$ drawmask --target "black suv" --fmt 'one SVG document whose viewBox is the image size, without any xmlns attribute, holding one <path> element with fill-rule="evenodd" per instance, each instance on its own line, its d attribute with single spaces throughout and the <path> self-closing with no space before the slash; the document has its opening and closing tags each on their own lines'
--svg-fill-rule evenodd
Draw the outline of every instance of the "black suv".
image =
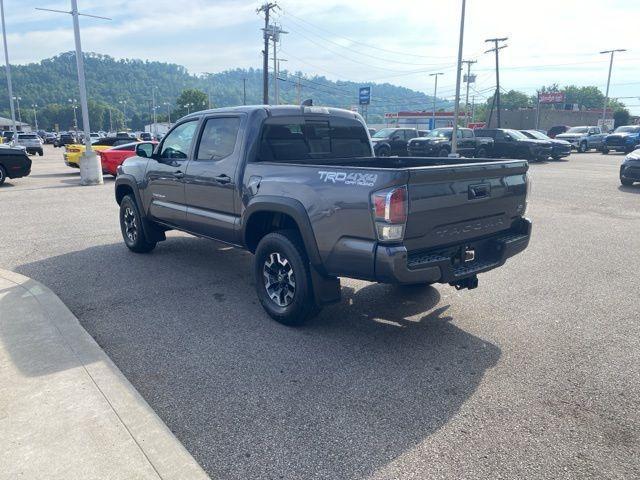
<svg viewBox="0 0 640 480">
<path fill-rule="evenodd" d="M 492 156 L 499 158 L 503 158 L 524 159 L 532 161 L 537 160 L 544 160 L 548 158 L 552 155 L 552 146 L 551 141 L 534 139 L 529 138 L 519 131 L 510 129 L 477 129 L 474 134 L 478 137 L 489 137 L 494 139 L 494 143 L 492 152 Z"/>
<path fill-rule="evenodd" d="M 375 155 L 379 157 L 398 156 L 407 156 L 408 152 L 407 147 L 408 141 L 414 138 L 426 135 L 428 131 L 419 130 L 412 128 L 385 128 L 376 132 L 371 138 L 374 148 Z"/>
</svg>

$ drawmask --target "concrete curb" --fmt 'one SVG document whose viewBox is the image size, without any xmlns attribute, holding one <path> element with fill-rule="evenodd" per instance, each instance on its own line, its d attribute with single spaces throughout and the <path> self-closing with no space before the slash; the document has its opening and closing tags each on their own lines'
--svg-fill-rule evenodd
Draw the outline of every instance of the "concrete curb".
<svg viewBox="0 0 640 480">
<path fill-rule="evenodd" d="M 209 478 L 199 465 L 95 341 L 84 329 L 72 313 L 54 293 L 42 284 L 19 274 L 0 269 L 0 278 L 5 280 L 4 285 L 13 284 L 12 290 L 22 289 L 27 291 L 20 296 L 14 295 L 13 306 L 15 311 L 16 301 L 26 306 L 20 306 L 20 311 L 10 318 L 28 319 L 30 315 L 29 308 L 41 310 L 33 314 L 42 317 L 56 329 L 49 329 L 60 337 L 55 339 L 56 345 L 60 345 L 59 349 L 66 347 L 69 351 L 65 355 L 74 357 L 74 368 L 84 376 L 84 371 L 90 379 L 83 383 L 100 391 L 94 393 L 97 399 L 103 398 L 107 405 L 101 407 L 113 411 L 117 419 L 110 415 L 117 427 L 121 432 L 123 438 L 130 437 L 125 443 L 140 451 L 131 453 L 142 463 L 147 462 L 153 468 L 144 467 L 151 473 L 143 478 L 180 479 L 205 479 Z M 118 458 L 112 458 L 113 473 L 109 478 L 121 477 L 116 472 L 125 462 Z M 0 319 L 7 318 L 7 313 L 0 297 Z M 29 422 L 38 422 L 39 418 L 30 418 Z M 64 436 L 65 432 L 61 430 L 60 435 Z"/>
</svg>

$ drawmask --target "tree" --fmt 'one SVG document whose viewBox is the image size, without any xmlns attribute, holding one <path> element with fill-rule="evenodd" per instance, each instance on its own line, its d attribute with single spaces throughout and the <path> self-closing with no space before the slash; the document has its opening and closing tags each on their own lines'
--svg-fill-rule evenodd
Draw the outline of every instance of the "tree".
<svg viewBox="0 0 640 480">
<path fill-rule="evenodd" d="M 617 128 L 618 126 L 627 125 L 630 123 L 630 114 L 628 110 L 624 109 L 619 109 L 621 110 L 616 110 L 613 115 L 614 121 L 614 128 Z"/>
<path fill-rule="evenodd" d="M 176 108 L 174 112 L 175 118 L 177 119 L 191 112 L 202 110 L 207 108 L 208 104 L 208 97 L 206 93 L 197 89 L 184 89 L 176 101 Z"/>
</svg>

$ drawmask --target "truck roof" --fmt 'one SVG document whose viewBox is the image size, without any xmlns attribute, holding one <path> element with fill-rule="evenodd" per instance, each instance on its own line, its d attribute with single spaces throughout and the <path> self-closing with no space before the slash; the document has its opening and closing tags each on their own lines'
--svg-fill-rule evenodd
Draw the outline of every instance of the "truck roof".
<svg viewBox="0 0 640 480">
<path fill-rule="evenodd" d="M 349 110 L 331 107 L 317 106 L 281 105 L 247 105 L 245 106 L 226 107 L 204 110 L 191 113 L 183 118 L 197 117 L 204 114 L 219 113 L 251 113 L 260 110 L 264 110 L 269 116 L 286 116 L 317 113 L 348 118 L 361 118 L 359 114 Z"/>
</svg>

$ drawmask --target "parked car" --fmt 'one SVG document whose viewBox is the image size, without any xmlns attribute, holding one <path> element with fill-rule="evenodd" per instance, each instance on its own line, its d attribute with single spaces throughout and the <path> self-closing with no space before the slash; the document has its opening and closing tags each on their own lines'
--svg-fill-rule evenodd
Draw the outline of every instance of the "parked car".
<svg viewBox="0 0 640 480">
<path fill-rule="evenodd" d="M 608 154 L 610 150 L 614 150 L 618 152 L 623 152 L 628 153 L 634 150 L 640 146 L 640 125 L 630 125 L 626 126 L 620 126 L 615 129 L 614 132 L 606 136 L 602 150 L 602 154 Z"/>
<path fill-rule="evenodd" d="M 86 148 L 84 144 L 74 143 L 66 146 L 63 157 L 66 165 L 75 168 L 80 168 L 79 162 L 82 155 L 85 152 Z M 94 151 L 99 152 L 113 147 L 130 143 L 134 140 L 128 137 L 121 138 L 115 137 L 105 137 L 93 142 L 91 146 Z"/>
<path fill-rule="evenodd" d="M 426 136 L 413 138 L 408 143 L 408 152 L 410 156 L 427 157 L 446 157 L 451 151 L 451 144 L 453 128 L 449 127 L 447 128 L 438 128 L 430 131 Z M 457 132 L 457 151 L 461 156 L 470 157 L 487 158 L 493 149 L 493 138 L 482 138 L 476 137 L 472 129 L 464 128 L 459 128 Z"/>
<path fill-rule="evenodd" d="M 549 129 L 546 134 L 549 138 L 553 139 L 559 134 L 564 133 L 571 128 L 570 126 L 562 125 L 558 126 L 554 126 Z"/>
<path fill-rule="evenodd" d="M 123 163 L 128 158 L 136 155 L 136 150 L 137 146 L 145 150 L 147 157 L 151 157 L 154 149 L 158 142 L 152 141 L 146 142 L 133 142 L 127 143 L 100 151 L 98 151 L 101 161 L 102 169 L 103 173 L 109 174 L 115 176 L 117 175 L 117 167 Z"/>
<path fill-rule="evenodd" d="M 57 139 L 54 143 L 54 147 L 63 147 L 67 145 L 74 144 L 76 144 L 78 140 L 76 138 L 74 134 L 70 132 L 64 132 L 66 133 L 61 133 Z"/>
<path fill-rule="evenodd" d="M 195 112 L 179 120 L 150 157 L 140 144 L 135 155 L 118 167 L 115 192 L 124 244 L 133 252 L 150 252 L 165 236 L 165 230 L 176 229 L 235 245 L 254 253 L 253 273 L 257 295 L 266 312 L 279 322 L 295 326 L 317 313 L 324 304 L 340 301 L 340 276 L 385 283 L 410 284 L 448 283 L 458 288 L 476 288 L 478 274 L 503 265 L 508 258 L 527 248 L 532 224 L 525 216 L 528 162 L 520 160 L 473 162 L 458 158 L 415 158 L 408 164 L 404 158 L 376 158 L 361 115 L 336 108 L 287 106 L 248 106 Z"/>
<path fill-rule="evenodd" d="M 5 182 L 7 178 L 13 179 L 28 176 L 31 171 L 32 161 L 28 156 L 24 148 L 20 148 L 12 147 L 3 143 L 0 147 L 0 186 Z"/>
<path fill-rule="evenodd" d="M 555 139 L 561 139 L 569 142 L 578 152 L 583 153 L 588 151 L 591 149 L 602 150 L 606 134 L 602 132 L 601 128 L 597 126 L 579 126 L 575 127 L 572 127 L 564 133 L 556 135 Z"/>
<path fill-rule="evenodd" d="M 371 137 L 372 136 L 376 133 L 377 130 L 374 128 L 368 128 L 368 131 Z"/>
<path fill-rule="evenodd" d="M 56 134 L 51 132 L 47 133 L 45 133 L 43 140 L 44 143 L 47 144 L 54 144 L 57 138 Z"/>
<path fill-rule="evenodd" d="M 12 141 L 14 134 L 14 132 L 9 130 L 5 130 L 7 131 L 2 131 L 2 142 L 0 143 L 6 144 L 10 143 Z"/>
<path fill-rule="evenodd" d="M 24 148 L 28 154 L 38 154 L 39 156 L 43 156 L 43 145 L 41 140 L 39 136 L 35 133 L 21 133 L 19 132 L 16 139 L 15 144 L 17 146 L 25 147 Z"/>
<path fill-rule="evenodd" d="M 153 141 L 154 139 L 152 133 L 148 132 L 141 132 L 139 136 L 140 140 L 145 141 Z"/>
<path fill-rule="evenodd" d="M 559 160 L 570 155 L 572 149 L 570 143 L 566 141 L 558 139 L 552 139 L 543 133 L 536 130 L 520 130 L 520 132 L 529 138 L 534 139 L 543 140 L 551 142 L 552 151 L 551 152 L 551 157 L 555 160 Z"/>
<path fill-rule="evenodd" d="M 479 137 L 491 137 L 494 141 L 491 155 L 497 158 L 515 158 L 526 159 L 531 161 L 548 159 L 552 153 L 552 145 L 550 141 L 529 138 L 519 131 L 510 129 L 475 129 L 475 135 Z"/>
<path fill-rule="evenodd" d="M 631 186 L 635 182 L 640 182 L 640 148 L 628 154 L 620 167 L 620 181 L 623 186 Z"/>
<path fill-rule="evenodd" d="M 426 131 L 421 131 L 414 128 L 385 128 L 376 132 L 371 138 L 374 148 L 375 156 L 386 157 L 394 155 L 401 156 L 405 156 L 408 154 L 407 149 L 407 144 L 410 139 L 426 134 Z"/>
</svg>

